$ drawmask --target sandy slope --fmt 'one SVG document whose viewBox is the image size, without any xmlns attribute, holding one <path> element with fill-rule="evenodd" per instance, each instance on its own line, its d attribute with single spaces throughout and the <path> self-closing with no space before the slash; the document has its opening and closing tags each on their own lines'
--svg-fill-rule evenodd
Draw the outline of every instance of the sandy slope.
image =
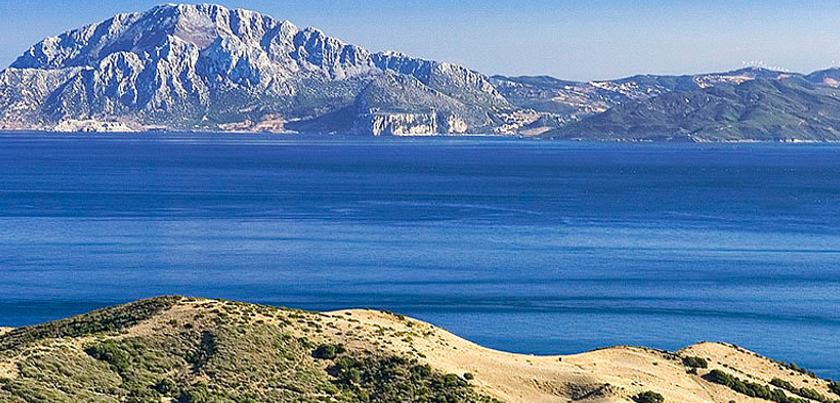
<svg viewBox="0 0 840 403">
<path fill-rule="evenodd" d="M 425 323 L 376 311 L 355 310 L 330 313 L 332 317 L 357 319 L 362 328 L 382 329 L 375 335 L 359 338 L 333 334 L 331 338 L 343 339 L 348 343 L 366 344 L 381 348 L 383 344 L 390 350 L 413 355 L 443 372 L 461 374 L 468 372 L 475 376 L 474 384 L 484 393 L 507 402 L 625 401 L 639 392 L 652 390 L 663 394 L 668 402 L 768 402 L 736 393 L 728 388 L 703 380 L 702 376 L 712 369 L 719 368 L 742 378 L 760 382 L 768 382 L 774 377 L 788 380 L 798 386 L 805 386 L 816 389 L 830 397 L 826 383 L 798 373 L 793 375 L 781 365 L 759 355 L 734 346 L 717 343 L 701 343 L 673 353 L 638 347 L 613 347 L 570 356 L 533 356 L 506 353 L 485 348 Z M 677 354 L 709 358 L 710 368 L 695 375 L 688 374 L 686 368 Z M 412 334 L 410 343 L 400 336 L 406 333 Z"/>
</svg>

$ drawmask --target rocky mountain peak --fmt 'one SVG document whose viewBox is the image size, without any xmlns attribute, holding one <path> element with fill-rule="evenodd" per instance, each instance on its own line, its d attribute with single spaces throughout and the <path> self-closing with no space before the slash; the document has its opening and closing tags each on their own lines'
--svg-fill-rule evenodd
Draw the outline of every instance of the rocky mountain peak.
<svg viewBox="0 0 840 403">
<path fill-rule="evenodd" d="M 478 122 L 489 121 L 490 108 L 511 108 L 483 75 L 461 66 L 415 58 L 395 53 L 372 54 L 364 48 L 346 43 L 315 28 L 300 29 L 290 22 L 278 20 L 257 12 L 208 4 L 193 5 L 167 4 L 142 12 L 117 15 L 107 20 L 47 38 L 30 48 L 0 75 L 0 128 L 52 128 L 64 120 L 95 121 L 127 120 L 139 128 L 149 126 L 188 130 L 225 130 L 231 127 L 244 130 L 255 130 L 261 121 L 270 120 L 271 131 L 283 126 L 279 122 L 318 119 L 356 104 L 357 99 L 372 80 L 388 71 L 418 79 L 427 90 L 441 93 L 434 101 L 451 111 L 467 111 L 478 115 L 456 119 Z M 344 118 L 330 126 L 330 131 L 349 131 L 358 125 Z M 423 109 L 431 105 L 410 105 L 426 101 L 407 99 L 398 106 Z M 39 85 L 38 91 L 30 91 L 20 85 L 27 81 Z M 26 110 L 23 117 L 14 110 Z M 379 113 L 389 113 L 386 105 Z"/>
</svg>

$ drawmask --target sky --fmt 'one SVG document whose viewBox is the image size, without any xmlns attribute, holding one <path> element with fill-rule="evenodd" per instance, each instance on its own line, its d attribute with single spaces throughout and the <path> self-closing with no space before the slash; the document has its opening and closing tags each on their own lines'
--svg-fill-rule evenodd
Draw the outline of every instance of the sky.
<svg viewBox="0 0 840 403">
<path fill-rule="evenodd" d="M 301 27 L 314 26 L 330 35 L 374 51 L 397 50 L 414 56 L 463 64 L 486 74 L 523 75 L 546 75 L 580 81 L 623 77 L 636 74 L 685 74 L 732 70 L 746 65 L 758 65 L 799 72 L 808 72 L 840 65 L 840 0 L 789 1 L 587 0 L 393 0 L 216 0 L 222 6 L 256 10 L 279 19 L 289 20 Z M 0 66 L 7 66 L 30 46 L 44 38 L 125 12 L 141 11 L 168 0 L 0 0 Z"/>
</svg>

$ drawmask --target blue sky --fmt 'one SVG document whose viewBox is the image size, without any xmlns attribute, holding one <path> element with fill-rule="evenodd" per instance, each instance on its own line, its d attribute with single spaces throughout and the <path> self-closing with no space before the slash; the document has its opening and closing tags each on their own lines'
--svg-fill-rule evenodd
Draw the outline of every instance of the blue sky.
<svg viewBox="0 0 840 403">
<path fill-rule="evenodd" d="M 805 72 L 838 65 L 840 58 L 840 2 L 834 1 L 645 1 L 611 0 L 568 1 L 560 0 L 462 0 L 458 1 L 382 0 L 217 0 L 224 6 L 254 9 L 281 19 L 288 19 L 300 26 L 315 26 L 346 41 L 374 50 L 392 49 L 423 57 L 460 63 L 488 74 L 546 74 L 568 79 L 584 80 L 620 77 L 640 73 L 675 74 L 717 71 L 739 68 L 745 62 L 760 62 L 773 67 Z M 0 65 L 6 66 L 27 48 L 44 37 L 107 18 L 116 13 L 145 10 L 164 1 L 130 0 L 0 0 Z"/>
</svg>

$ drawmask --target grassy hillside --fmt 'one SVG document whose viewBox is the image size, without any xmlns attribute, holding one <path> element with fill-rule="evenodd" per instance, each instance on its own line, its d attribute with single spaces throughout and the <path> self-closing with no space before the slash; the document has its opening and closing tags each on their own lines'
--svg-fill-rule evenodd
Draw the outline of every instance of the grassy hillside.
<svg viewBox="0 0 840 403">
<path fill-rule="evenodd" d="M 566 402 L 570 401 L 719 402 L 835 403 L 840 388 L 797 367 L 781 364 L 727 344 L 703 343 L 675 353 L 632 347 L 616 347 L 573 356 L 538 357 L 503 353 L 479 347 L 431 325 L 394 314 L 372 311 L 317 313 L 223 301 L 162 296 L 47 324 L 0 333 L 0 402 L 236 402 Z"/>
</svg>

